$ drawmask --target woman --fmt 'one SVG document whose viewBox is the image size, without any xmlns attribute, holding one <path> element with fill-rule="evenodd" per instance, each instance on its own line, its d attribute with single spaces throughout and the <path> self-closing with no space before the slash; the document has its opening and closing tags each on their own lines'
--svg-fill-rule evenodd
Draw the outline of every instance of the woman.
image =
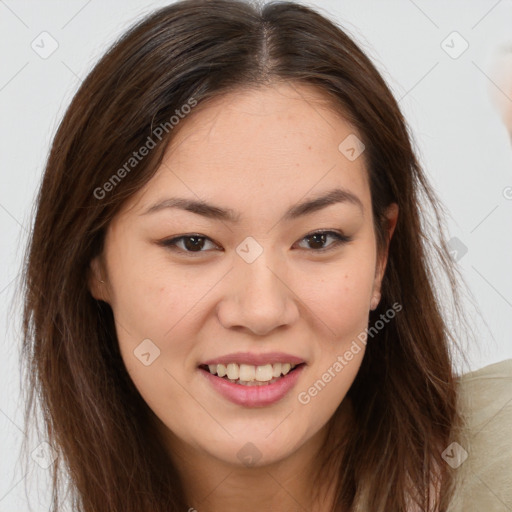
<svg viewBox="0 0 512 512">
<path fill-rule="evenodd" d="M 461 459 L 463 416 L 450 353 L 455 340 L 442 315 L 433 276 L 443 268 L 457 300 L 456 273 L 445 245 L 438 203 L 414 155 L 407 127 L 393 96 L 371 62 L 341 28 L 309 8 L 285 1 L 257 7 L 234 0 L 183 0 L 158 11 L 127 32 L 91 71 L 73 100 L 54 139 L 41 188 L 25 274 L 25 352 L 31 396 L 40 395 L 49 441 L 56 451 L 53 510 L 60 508 L 59 478 L 69 473 L 74 510 L 91 511 L 277 510 L 338 511 L 446 511 L 456 496 L 453 458 Z M 431 243 L 420 213 L 425 201 L 433 206 L 441 244 Z M 435 271 L 428 248 L 433 247 L 441 265 Z"/>
</svg>

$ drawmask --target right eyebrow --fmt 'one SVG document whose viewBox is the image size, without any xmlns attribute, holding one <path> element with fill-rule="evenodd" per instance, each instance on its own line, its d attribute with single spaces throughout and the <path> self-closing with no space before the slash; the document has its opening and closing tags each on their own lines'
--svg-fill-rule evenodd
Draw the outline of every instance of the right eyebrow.
<svg viewBox="0 0 512 512">
<path fill-rule="evenodd" d="M 223 208 L 203 201 L 199 201 L 185 198 L 167 198 L 152 205 L 140 215 L 154 213 L 169 208 L 178 208 L 204 217 L 236 223 L 240 220 L 240 213 L 228 208 Z M 286 222 L 310 214 L 337 203 L 348 203 L 357 206 L 363 214 L 364 212 L 364 207 L 362 202 L 357 195 L 346 189 L 340 188 L 336 188 L 325 193 L 318 197 L 304 201 L 289 208 L 283 217 Z"/>
</svg>

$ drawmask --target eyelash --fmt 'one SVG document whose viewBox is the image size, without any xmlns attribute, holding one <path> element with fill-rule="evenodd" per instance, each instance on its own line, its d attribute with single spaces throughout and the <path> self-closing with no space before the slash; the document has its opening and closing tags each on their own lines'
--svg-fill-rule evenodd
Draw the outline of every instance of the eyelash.
<svg viewBox="0 0 512 512">
<path fill-rule="evenodd" d="M 316 253 L 324 253 L 333 250 L 341 245 L 351 242 L 353 238 L 336 231 L 328 230 L 323 231 L 317 231 L 307 234 L 300 240 L 301 242 L 315 235 L 325 235 L 332 236 L 335 240 L 335 242 L 331 244 L 326 248 L 318 249 L 309 249 Z M 170 239 L 160 241 L 159 244 L 171 250 L 182 252 L 187 256 L 196 257 L 202 253 L 207 252 L 203 250 L 197 251 L 189 251 L 177 247 L 177 243 L 182 240 L 189 238 L 198 238 L 210 241 L 213 243 L 210 238 L 197 234 L 190 234 L 188 235 L 184 235 Z"/>
</svg>

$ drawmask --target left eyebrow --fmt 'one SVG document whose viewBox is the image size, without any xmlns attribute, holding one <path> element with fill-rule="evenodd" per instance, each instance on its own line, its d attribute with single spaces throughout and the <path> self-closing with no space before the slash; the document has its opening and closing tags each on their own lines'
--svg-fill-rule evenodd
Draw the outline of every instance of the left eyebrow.
<svg viewBox="0 0 512 512">
<path fill-rule="evenodd" d="M 207 203 L 203 201 L 199 201 L 183 198 L 168 198 L 152 205 L 139 215 L 145 215 L 163 210 L 169 208 L 177 208 L 212 219 L 226 221 L 234 223 L 239 222 L 241 214 L 233 210 L 224 208 Z M 364 213 L 364 207 L 362 201 L 354 194 L 348 190 L 340 188 L 336 188 L 318 197 L 304 201 L 288 209 L 284 216 L 284 220 L 289 221 L 315 212 L 337 203 L 346 203 L 354 205 Z"/>
</svg>

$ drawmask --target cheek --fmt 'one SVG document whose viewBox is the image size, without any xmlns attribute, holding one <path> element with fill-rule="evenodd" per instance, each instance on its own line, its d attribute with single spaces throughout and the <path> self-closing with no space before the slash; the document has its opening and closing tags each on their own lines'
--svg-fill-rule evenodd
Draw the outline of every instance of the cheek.
<svg viewBox="0 0 512 512">
<path fill-rule="evenodd" d="M 142 249 L 136 251 L 128 251 L 116 258 L 111 270 L 112 284 L 115 291 L 113 298 L 113 309 L 116 316 L 116 321 L 126 326 L 127 330 L 135 337 L 153 337 L 161 339 L 168 330 L 191 310 L 201 297 L 201 293 L 208 284 L 207 279 L 202 282 L 201 276 L 194 275 L 192 269 L 180 267 L 179 269 L 162 256 L 148 258 L 147 252 Z"/>
<path fill-rule="evenodd" d="M 179 394 L 180 387 L 176 386 L 169 372 L 181 380 L 187 377 L 188 367 L 192 368 L 195 363 L 192 352 L 202 325 L 201 316 L 204 312 L 204 295 L 218 283 L 218 272 L 198 272 L 196 268 L 181 265 L 179 269 L 166 258 L 159 256 L 149 261 L 146 255 L 133 254 L 133 257 L 118 260 L 119 264 L 112 272 L 112 281 L 116 291 L 113 309 L 121 354 L 126 367 L 132 379 L 143 395 L 147 387 L 148 391 L 146 398 L 150 400 L 155 389 L 173 389 L 174 395 Z M 147 368 L 138 357 L 146 345 L 143 353 L 150 353 L 149 359 L 155 361 Z"/>
<path fill-rule="evenodd" d="M 332 336 L 345 336 L 347 332 L 351 332 L 355 329 L 361 327 L 368 318 L 369 306 L 375 273 L 374 262 L 372 258 L 356 257 L 341 260 L 336 264 L 319 267 L 313 276 L 301 284 L 300 290 L 300 296 L 307 298 L 304 302 L 331 332 Z"/>
</svg>

